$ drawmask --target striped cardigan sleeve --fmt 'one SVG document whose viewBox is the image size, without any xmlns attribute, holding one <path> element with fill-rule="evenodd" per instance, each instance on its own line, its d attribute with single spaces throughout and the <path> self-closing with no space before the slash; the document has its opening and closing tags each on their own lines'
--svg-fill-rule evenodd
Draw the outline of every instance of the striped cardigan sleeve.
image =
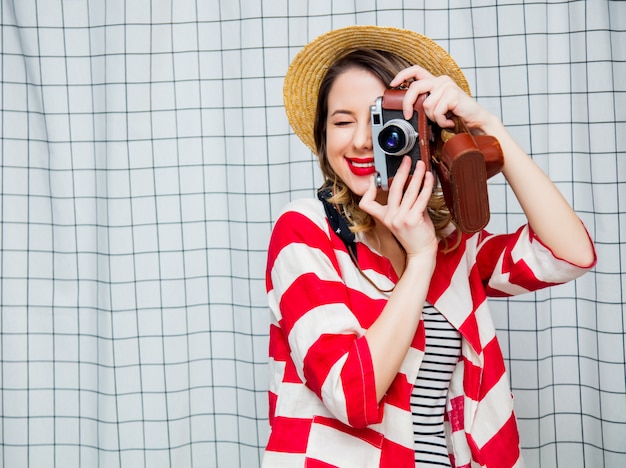
<svg viewBox="0 0 626 468">
<path fill-rule="evenodd" d="M 571 281 L 582 275 L 594 266 L 595 262 L 590 265 L 576 265 L 556 257 L 546 245 L 542 243 L 529 225 L 523 225 L 515 233 L 503 235 L 491 235 L 483 232 L 483 239 L 478 246 L 476 262 L 488 296 L 497 297 L 504 297 L 522 294 Z"/>
<path fill-rule="evenodd" d="M 292 203 L 275 224 L 269 246 L 266 278 L 269 303 L 274 319 L 272 334 L 283 343 L 282 352 L 269 356 L 275 361 L 280 361 L 285 371 L 283 378 L 302 382 L 321 399 L 324 405 L 335 418 L 353 427 L 364 427 L 381 421 L 382 412 L 376 399 L 373 366 L 368 345 L 364 335 L 367 324 L 361 323 L 351 309 L 362 293 L 348 289 L 343 279 L 335 250 L 344 248 L 340 240 L 329 232 L 328 224 L 315 200 L 297 201 L 297 210 Z"/>
</svg>

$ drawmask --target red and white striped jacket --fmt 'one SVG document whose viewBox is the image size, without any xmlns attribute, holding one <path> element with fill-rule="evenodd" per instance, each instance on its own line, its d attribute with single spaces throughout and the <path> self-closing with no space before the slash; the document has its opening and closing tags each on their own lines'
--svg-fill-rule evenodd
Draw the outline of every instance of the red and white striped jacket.
<svg viewBox="0 0 626 468">
<path fill-rule="evenodd" d="M 263 467 L 377 467 L 394 468 L 415 466 L 410 396 L 424 353 L 425 335 L 422 322 L 397 376 L 383 399 L 377 403 L 372 360 L 364 333 L 385 307 L 388 296 L 375 288 L 360 274 L 339 237 L 330 229 L 321 202 L 312 198 L 292 202 L 276 222 L 269 245 L 266 284 L 271 315 L 269 360 L 270 366 L 269 398 L 271 431 L 263 459 Z M 458 468 L 479 466 L 503 468 L 522 466 L 513 402 L 502 355 L 486 300 L 487 296 L 505 296 L 520 294 L 572 280 L 592 267 L 578 267 L 556 258 L 536 237 L 527 225 L 513 234 L 494 235 L 484 232 L 464 237 L 459 248 L 449 253 L 439 252 L 427 298 L 462 334 L 462 355 L 452 377 L 446 411 L 446 433 L 452 464 Z M 359 236 L 357 246 L 359 266 L 382 289 L 389 289 L 398 279 L 389 261 L 380 255 Z"/>
</svg>

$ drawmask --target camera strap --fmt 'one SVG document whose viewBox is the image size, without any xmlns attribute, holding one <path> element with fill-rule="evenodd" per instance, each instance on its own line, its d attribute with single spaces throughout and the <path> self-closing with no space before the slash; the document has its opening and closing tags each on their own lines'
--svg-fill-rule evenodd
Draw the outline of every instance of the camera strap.
<svg viewBox="0 0 626 468">
<path fill-rule="evenodd" d="M 355 262 L 357 258 L 356 236 L 349 228 L 348 221 L 335 205 L 328 201 L 333 196 L 331 187 L 325 186 L 318 190 L 317 194 L 318 198 L 323 204 L 327 218 L 332 229 L 335 233 L 342 241 Z"/>
</svg>

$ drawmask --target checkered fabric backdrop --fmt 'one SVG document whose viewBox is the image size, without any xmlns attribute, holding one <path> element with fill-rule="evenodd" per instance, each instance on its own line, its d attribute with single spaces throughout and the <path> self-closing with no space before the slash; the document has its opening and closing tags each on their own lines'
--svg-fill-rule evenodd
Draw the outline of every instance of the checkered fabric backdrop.
<svg viewBox="0 0 626 468">
<path fill-rule="evenodd" d="M 282 107 L 282 80 L 290 60 L 309 39 L 334 28 L 356 23 L 406 27 L 428 35 L 452 53 L 466 73 L 475 97 L 499 116 L 573 204 L 597 242 L 598 267 L 576 282 L 520 298 L 493 301 L 493 311 L 508 364 L 528 467 L 626 467 L 625 317 L 623 312 L 626 287 L 626 1 L 429 0 L 1 0 L 1 29 L 0 376 L 0 464 L 4 467 L 258 467 L 268 432 L 266 390 L 268 313 L 264 289 L 265 252 L 273 220 L 289 199 L 312 196 L 320 180 L 316 160 L 291 132 Z M 523 221 L 520 209 L 501 177 L 490 185 L 493 231 L 511 230 Z"/>
</svg>

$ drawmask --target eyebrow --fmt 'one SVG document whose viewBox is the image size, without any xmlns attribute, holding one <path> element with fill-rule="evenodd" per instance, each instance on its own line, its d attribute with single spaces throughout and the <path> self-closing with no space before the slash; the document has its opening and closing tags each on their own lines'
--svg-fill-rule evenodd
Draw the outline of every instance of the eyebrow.
<svg viewBox="0 0 626 468">
<path fill-rule="evenodd" d="M 345 114 L 351 116 L 355 115 L 354 114 L 353 112 L 346 110 L 342 109 L 338 109 L 331 113 L 330 116 L 331 117 L 341 114 Z"/>
</svg>

